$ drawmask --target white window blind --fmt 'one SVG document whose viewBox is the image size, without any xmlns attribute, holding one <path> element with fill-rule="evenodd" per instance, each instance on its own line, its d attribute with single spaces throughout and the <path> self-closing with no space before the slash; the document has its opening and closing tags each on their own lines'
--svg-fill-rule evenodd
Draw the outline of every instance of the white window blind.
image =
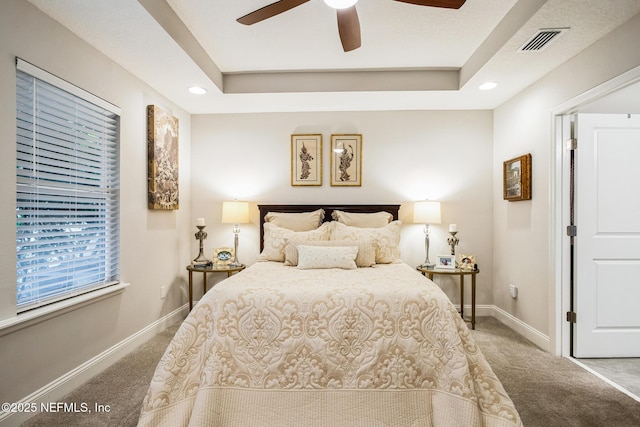
<svg viewBox="0 0 640 427">
<path fill-rule="evenodd" d="M 17 288 L 17 308 L 20 312 L 116 283 L 119 275 L 119 109 L 104 101 L 18 58 L 16 71 L 17 117 L 17 210 L 16 214 Z"/>
</svg>

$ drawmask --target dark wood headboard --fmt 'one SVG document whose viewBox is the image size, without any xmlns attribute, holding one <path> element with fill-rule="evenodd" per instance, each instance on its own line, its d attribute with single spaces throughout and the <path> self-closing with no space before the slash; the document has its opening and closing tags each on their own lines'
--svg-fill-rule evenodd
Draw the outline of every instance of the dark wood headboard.
<svg viewBox="0 0 640 427">
<path fill-rule="evenodd" d="M 264 222 L 265 215 L 269 212 L 296 213 L 305 212 L 311 212 L 320 209 L 324 209 L 325 213 L 324 222 L 331 221 L 333 211 L 336 210 L 355 213 L 373 213 L 383 211 L 391 213 L 394 220 L 398 220 L 398 214 L 400 206 L 399 204 L 390 205 L 374 204 L 367 205 L 363 204 L 354 205 L 350 204 L 336 205 L 296 205 L 270 204 L 268 205 L 257 205 L 260 212 L 260 252 L 264 247 Z"/>
</svg>

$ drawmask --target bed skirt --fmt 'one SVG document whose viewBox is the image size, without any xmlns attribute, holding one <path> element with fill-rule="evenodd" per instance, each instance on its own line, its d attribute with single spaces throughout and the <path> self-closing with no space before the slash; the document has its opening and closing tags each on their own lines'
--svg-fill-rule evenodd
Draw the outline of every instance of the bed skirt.
<svg viewBox="0 0 640 427">
<path fill-rule="evenodd" d="M 338 426 L 361 427 L 422 427 L 434 425 L 448 427 L 472 426 L 501 427 L 514 426 L 513 421 L 484 413 L 479 420 L 477 408 L 472 402 L 454 395 L 432 390 L 258 390 L 209 388 L 200 390 L 197 396 L 167 409 L 167 414 L 162 410 L 149 414 L 144 423 L 157 426 L 172 426 L 181 425 L 223 427 L 233 426 L 270 427 L 334 427 Z"/>
</svg>

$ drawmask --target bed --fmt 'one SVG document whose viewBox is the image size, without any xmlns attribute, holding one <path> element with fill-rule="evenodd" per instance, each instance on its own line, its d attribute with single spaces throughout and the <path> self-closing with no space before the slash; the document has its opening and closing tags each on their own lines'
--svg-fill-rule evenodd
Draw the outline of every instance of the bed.
<svg viewBox="0 0 640 427">
<path fill-rule="evenodd" d="M 398 205 L 354 205 L 332 206 L 310 205 L 260 205 L 261 252 L 259 262 L 219 283 L 203 296 L 183 322 L 157 366 L 142 407 L 138 426 L 293 426 L 522 426 L 517 410 L 483 356 L 458 312 L 438 286 L 399 260 L 396 235 L 399 240 Z M 319 217 L 310 230 L 292 230 L 311 227 L 305 223 L 315 221 Z"/>
</svg>

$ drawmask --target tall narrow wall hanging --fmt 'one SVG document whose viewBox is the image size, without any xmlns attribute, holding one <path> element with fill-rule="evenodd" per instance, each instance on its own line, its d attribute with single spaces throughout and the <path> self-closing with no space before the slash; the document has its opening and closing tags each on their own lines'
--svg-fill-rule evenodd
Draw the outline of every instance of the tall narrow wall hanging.
<svg viewBox="0 0 640 427">
<path fill-rule="evenodd" d="M 322 186 L 322 134 L 295 134 L 291 136 L 291 186 Z"/>
<path fill-rule="evenodd" d="M 330 155 L 331 161 L 331 186 L 362 186 L 362 135 L 358 134 L 349 135 L 343 134 L 335 134 L 331 136 L 331 151 Z"/>
<path fill-rule="evenodd" d="M 179 128 L 178 119 L 154 105 L 149 105 L 147 108 L 148 144 L 148 208 L 154 210 L 174 210 L 179 209 L 178 163 L 179 141 Z"/>
</svg>

